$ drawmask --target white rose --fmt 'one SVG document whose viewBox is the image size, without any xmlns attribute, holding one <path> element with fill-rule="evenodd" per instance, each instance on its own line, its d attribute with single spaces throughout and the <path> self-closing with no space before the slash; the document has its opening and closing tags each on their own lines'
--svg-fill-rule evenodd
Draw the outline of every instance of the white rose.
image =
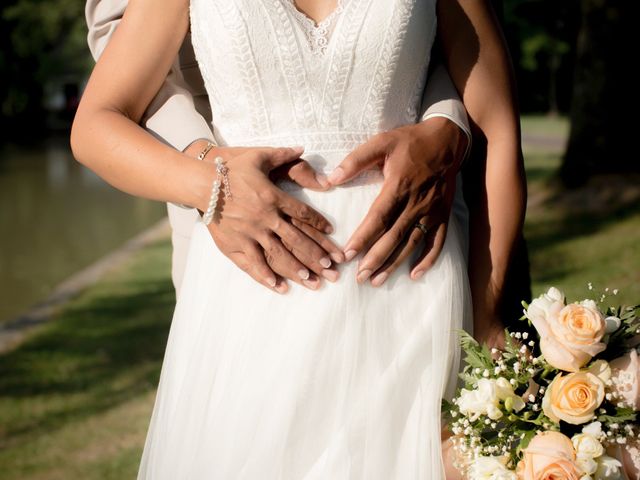
<svg viewBox="0 0 640 480">
<path fill-rule="evenodd" d="M 598 460 L 598 466 L 594 476 L 594 480 L 625 480 L 622 472 L 622 464 L 616 459 L 603 454 Z"/>
<path fill-rule="evenodd" d="M 600 438 L 601 434 L 602 436 L 601 422 L 598 421 L 590 423 L 582 428 L 582 433 L 588 434 L 596 438 Z"/>
<path fill-rule="evenodd" d="M 565 305 L 565 297 L 563 293 L 555 287 L 551 287 L 546 294 L 543 294 L 537 298 L 533 299 L 525 313 L 528 318 L 533 321 L 534 318 L 545 319 L 552 315 L 556 315 Z"/>
<path fill-rule="evenodd" d="M 576 459 L 576 464 L 579 470 L 585 475 L 592 475 L 596 472 L 598 467 L 598 463 L 591 457 L 582 455 L 578 455 Z"/>
<path fill-rule="evenodd" d="M 460 412 L 474 421 L 482 415 L 486 415 L 493 420 L 499 420 L 503 415 L 500 407 L 500 402 L 510 398 L 513 406 L 513 410 L 520 411 L 525 405 L 521 398 L 516 396 L 510 383 L 505 378 L 491 379 L 484 378 L 479 380 L 474 390 L 462 389 L 457 402 Z"/>
<path fill-rule="evenodd" d="M 577 434 L 572 437 L 572 442 L 578 456 L 584 456 L 590 458 L 597 458 L 604 454 L 604 449 L 597 438 L 587 433 L 580 433 L 582 434 Z"/>
<path fill-rule="evenodd" d="M 469 476 L 470 480 L 517 480 L 516 473 L 507 469 L 506 466 L 507 457 L 488 457 L 480 456 L 475 459 L 474 462 L 469 471 Z"/>
</svg>

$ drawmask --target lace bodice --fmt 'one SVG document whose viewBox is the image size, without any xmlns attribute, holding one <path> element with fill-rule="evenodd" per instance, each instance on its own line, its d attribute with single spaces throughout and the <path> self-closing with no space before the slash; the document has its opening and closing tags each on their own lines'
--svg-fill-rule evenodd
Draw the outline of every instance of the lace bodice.
<svg viewBox="0 0 640 480">
<path fill-rule="evenodd" d="M 192 41 L 210 99 L 215 137 L 222 145 L 304 145 L 308 151 L 347 150 L 378 132 L 416 121 L 419 115 L 433 40 L 436 29 L 435 0 L 338 0 L 336 10 L 318 24 L 297 9 L 294 0 L 191 0 Z"/>
</svg>

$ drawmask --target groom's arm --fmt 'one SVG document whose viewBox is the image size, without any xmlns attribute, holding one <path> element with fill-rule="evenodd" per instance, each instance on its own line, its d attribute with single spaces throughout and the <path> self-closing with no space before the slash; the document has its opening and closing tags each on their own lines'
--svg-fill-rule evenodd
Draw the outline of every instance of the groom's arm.
<svg viewBox="0 0 640 480">
<path fill-rule="evenodd" d="M 467 139 L 467 145 L 463 159 L 467 157 L 471 148 L 472 136 L 466 110 L 453 83 L 453 82 L 442 62 L 438 61 L 430 73 L 427 82 L 423 96 L 422 105 L 422 113 L 420 121 L 424 121 L 434 117 L 443 117 L 448 119 L 453 122 L 464 132 Z"/>
<path fill-rule="evenodd" d="M 164 83 L 142 118 L 141 123 L 147 130 L 166 143 L 178 150 L 183 151 L 197 140 L 213 140 L 213 134 L 205 118 L 196 109 L 194 97 L 186 80 L 177 57 Z M 119 24 L 127 4 L 127 0 L 87 0 L 85 14 L 88 27 L 88 44 L 94 59 L 98 59 Z M 182 48 L 190 48 L 188 36 Z"/>
</svg>

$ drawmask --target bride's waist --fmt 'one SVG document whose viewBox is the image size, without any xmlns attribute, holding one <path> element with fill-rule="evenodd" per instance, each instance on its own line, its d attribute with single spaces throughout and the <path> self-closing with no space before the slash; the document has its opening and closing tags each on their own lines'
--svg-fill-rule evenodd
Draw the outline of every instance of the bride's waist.
<svg viewBox="0 0 640 480">
<path fill-rule="evenodd" d="M 319 152 L 339 152 L 350 151 L 360 144 L 364 143 L 379 132 L 371 130 L 355 130 L 325 131 L 299 131 L 277 132 L 259 136 L 236 135 L 230 132 L 225 137 L 220 143 L 225 145 L 234 146 L 288 146 L 303 145 L 306 151 Z"/>
<path fill-rule="evenodd" d="M 302 156 L 317 172 L 327 175 L 343 161 L 345 157 L 357 147 L 379 132 L 373 131 L 313 131 L 311 132 L 289 132 L 281 134 L 273 134 L 262 136 L 231 136 L 219 143 L 230 146 L 257 146 L 280 147 L 303 146 L 305 150 Z M 344 186 L 357 185 L 382 182 L 383 178 L 380 168 L 373 167 L 363 171 Z M 281 186 L 296 189 L 296 184 L 283 180 Z"/>
</svg>

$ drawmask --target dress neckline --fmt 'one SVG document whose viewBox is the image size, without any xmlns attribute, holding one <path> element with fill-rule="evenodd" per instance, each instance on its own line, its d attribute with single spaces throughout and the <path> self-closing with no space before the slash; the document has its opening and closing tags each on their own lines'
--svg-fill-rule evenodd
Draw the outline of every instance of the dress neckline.
<svg viewBox="0 0 640 480">
<path fill-rule="evenodd" d="M 294 0 L 287 0 L 291 5 L 300 15 L 304 17 L 306 21 L 310 22 L 313 26 L 318 27 L 323 24 L 330 23 L 331 19 L 342 9 L 342 0 L 338 0 L 335 8 L 327 15 L 320 21 L 315 20 L 315 19 L 308 15 L 299 8 Z"/>
<path fill-rule="evenodd" d="M 344 10 L 344 6 L 345 0 L 337 0 L 336 8 L 322 20 L 319 23 L 298 8 L 294 0 L 284 0 L 284 4 L 286 5 L 302 28 L 307 37 L 311 51 L 316 55 L 325 55 L 329 42 L 329 38 L 334 26 L 334 21 L 339 14 Z"/>
</svg>

